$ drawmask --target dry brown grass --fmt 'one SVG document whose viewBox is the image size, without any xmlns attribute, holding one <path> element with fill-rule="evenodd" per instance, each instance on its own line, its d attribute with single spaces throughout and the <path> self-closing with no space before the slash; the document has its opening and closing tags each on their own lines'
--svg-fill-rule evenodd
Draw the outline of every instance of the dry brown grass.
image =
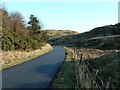
<svg viewBox="0 0 120 90">
<path fill-rule="evenodd" d="M 77 34 L 79 33 L 71 30 L 47 30 L 48 35 L 52 38 L 64 36 L 76 34 Z"/>
<path fill-rule="evenodd" d="M 46 44 L 46 45 L 41 48 L 43 49 L 39 49 L 32 51 L 26 52 L 28 51 L 1 51 L 2 53 L 1 52 L 2 56 L 1 54 L 2 58 L 1 60 L 0 58 L 0 61 L 1 69 L 5 69 L 16 65 L 30 60 L 36 57 L 44 54 L 54 49 L 48 44 Z"/>
<path fill-rule="evenodd" d="M 113 52 L 118 52 L 115 50 L 107 50 L 93 49 L 85 48 L 81 48 L 76 50 L 83 54 L 83 58 L 86 59 L 90 59 L 99 57 L 103 55 L 112 53 Z M 69 56 L 68 54 L 68 57 L 65 57 L 69 59 L 68 60 L 76 57 L 75 50 L 74 52 L 75 48 L 71 48 L 65 47 L 65 48 L 68 52 Z"/>
</svg>

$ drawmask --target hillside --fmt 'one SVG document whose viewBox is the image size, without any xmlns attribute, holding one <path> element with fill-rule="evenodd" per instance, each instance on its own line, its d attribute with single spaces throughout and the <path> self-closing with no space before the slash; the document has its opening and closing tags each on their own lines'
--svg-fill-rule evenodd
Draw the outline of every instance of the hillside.
<svg viewBox="0 0 120 90">
<path fill-rule="evenodd" d="M 51 42 L 53 44 L 67 46 L 72 46 L 73 48 L 73 46 L 77 47 L 75 46 L 82 48 L 80 47 L 91 48 L 106 49 L 119 49 L 120 47 L 120 23 L 113 25 L 109 25 L 101 27 L 98 27 L 91 30 L 91 31 L 79 34 L 72 35 L 68 36 L 60 37 L 52 39 L 48 42 Z"/>
<path fill-rule="evenodd" d="M 74 34 L 78 34 L 78 32 L 70 30 L 46 30 L 49 37 L 51 38 L 55 38 L 63 36 L 73 35 Z"/>
</svg>

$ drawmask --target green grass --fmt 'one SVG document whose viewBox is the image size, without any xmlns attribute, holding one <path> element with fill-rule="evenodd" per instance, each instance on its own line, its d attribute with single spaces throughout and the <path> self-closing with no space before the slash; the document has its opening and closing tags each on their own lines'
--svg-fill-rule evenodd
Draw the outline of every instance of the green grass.
<svg viewBox="0 0 120 90">
<path fill-rule="evenodd" d="M 99 75 L 101 76 L 103 77 L 101 77 L 105 85 L 107 85 L 105 84 L 109 81 L 109 77 L 111 77 L 111 81 L 115 88 L 120 88 L 120 66 L 119 68 L 120 62 L 120 52 L 112 52 L 114 53 L 104 55 L 98 58 L 90 59 L 89 60 L 91 65 L 92 65 L 94 69 L 98 69 L 99 71 Z M 67 89 L 70 88 L 75 89 L 76 83 L 76 63 L 78 63 L 74 60 L 72 60 L 72 55 L 73 55 L 70 48 L 68 50 L 68 48 L 66 49 L 67 51 L 66 59 L 62 66 L 60 71 L 57 77 L 54 81 L 52 85 L 52 88 L 63 88 Z"/>
<path fill-rule="evenodd" d="M 71 55 L 71 54 L 69 50 L 67 50 L 66 60 L 64 62 L 58 75 L 57 76 L 57 77 L 54 81 L 52 85 L 52 88 L 70 88 L 75 89 L 76 79 L 76 74 L 75 76 L 76 71 L 75 73 L 76 69 L 76 66 L 75 68 L 76 62 L 74 59 L 73 61 L 71 57 L 70 59 Z"/>
<path fill-rule="evenodd" d="M 114 86 L 115 87 L 120 88 L 120 66 L 119 68 L 120 62 L 120 52 L 116 53 L 114 53 L 107 55 L 105 55 L 95 59 L 92 59 L 91 63 L 90 61 L 91 64 L 94 68 L 99 70 L 99 74 L 102 76 L 104 83 L 108 82 L 109 77 L 111 77 L 112 82 Z"/>
<path fill-rule="evenodd" d="M 65 61 L 67 62 L 63 62 L 65 63 L 63 64 L 61 69 L 59 73 L 52 86 L 52 88 L 75 88 L 75 84 L 76 80 L 75 75 L 75 61 Z"/>
</svg>

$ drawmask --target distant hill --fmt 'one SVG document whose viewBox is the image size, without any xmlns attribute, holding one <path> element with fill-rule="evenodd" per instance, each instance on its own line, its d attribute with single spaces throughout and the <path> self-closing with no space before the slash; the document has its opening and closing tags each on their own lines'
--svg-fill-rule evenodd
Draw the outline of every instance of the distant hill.
<svg viewBox="0 0 120 90">
<path fill-rule="evenodd" d="M 72 35 L 66 36 L 55 38 L 50 40 L 51 43 L 52 41 L 52 44 L 62 45 L 66 46 L 70 46 L 74 47 L 73 46 L 81 48 L 81 47 L 90 48 L 108 49 L 120 49 L 120 23 L 118 23 L 114 25 L 108 25 L 100 27 L 95 28 L 88 32 L 83 33 L 79 34 Z"/>
<path fill-rule="evenodd" d="M 63 36 L 73 35 L 74 34 L 78 34 L 78 32 L 70 30 L 46 30 L 48 35 L 51 37 L 49 38 L 55 38 Z"/>
</svg>

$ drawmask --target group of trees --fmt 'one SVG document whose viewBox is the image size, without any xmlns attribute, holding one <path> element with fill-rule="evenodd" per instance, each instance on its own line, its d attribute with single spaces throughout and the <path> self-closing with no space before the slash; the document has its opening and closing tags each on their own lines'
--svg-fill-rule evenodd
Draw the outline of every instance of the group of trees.
<svg viewBox="0 0 120 90">
<path fill-rule="evenodd" d="M 47 43 L 48 39 L 48 36 L 46 31 L 45 30 L 41 30 L 41 27 L 40 22 L 34 15 L 30 15 L 30 20 L 27 24 L 25 21 L 22 15 L 18 12 L 8 13 L 7 10 L 3 9 L 0 9 L 1 12 L 2 10 L 2 49 L 5 50 L 32 50 L 40 48 L 46 43 Z"/>
<path fill-rule="evenodd" d="M 3 29 L 7 29 L 10 30 L 10 29 L 15 31 L 15 32 L 19 31 L 19 32 L 23 30 L 25 30 L 25 22 L 22 16 L 19 12 L 14 12 L 9 14 L 6 10 L 2 9 L 1 8 L 2 12 L 2 27 Z"/>
</svg>

